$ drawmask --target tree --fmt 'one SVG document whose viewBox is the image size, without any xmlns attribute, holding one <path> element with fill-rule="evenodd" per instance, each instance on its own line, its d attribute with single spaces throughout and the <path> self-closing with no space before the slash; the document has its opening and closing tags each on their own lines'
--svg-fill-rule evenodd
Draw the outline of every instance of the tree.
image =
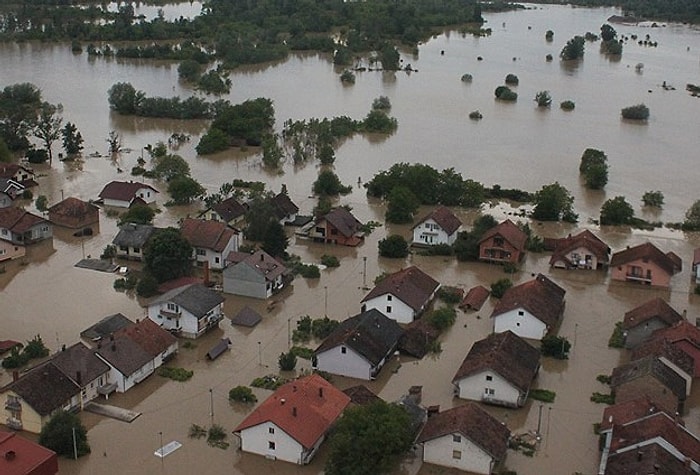
<svg viewBox="0 0 700 475">
<path fill-rule="evenodd" d="M 10 150 L 15 151 L 28 149 L 30 145 L 27 137 L 33 126 L 39 109 L 41 105 L 41 91 L 34 85 L 30 83 L 21 83 L 7 86 L 0 93 L 0 136 Z"/>
<path fill-rule="evenodd" d="M 137 295 L 141 297 L 148 298 L 158 294 L 158 282 L 153 276 L 149 274 L 145 274 L 138 282 L 136 286 L 136 291 Z"/>
<path fill-rule="evenodd" d="M 389 194 L 387 201 L 387 209 L 385 216 L 387 222 L 400 224 L 412 222 L 414 215 L 418 209 L 420 202 L 414 193 L 408 188 L 404 186 L 395 186 Z"/>
<path fill-rule="evenodd" d="M 351 71 L 347 69 L 341 73 L 340 77 L 340 81 L 343 83 L 349 84 L 353 84 L 356 82 L 356 78 L 355 74 Z"/>
<path fill-rule="evenodd" d="M 393 45 L 387 44 L 381 49 L 379 59 L 382 64 L 382 68 L 385 70 L 397 71 L 396 70 L 400 69 L 400 56 L 398 51 Z"/>
<path fill-rule="evenodd" d="M 361 127 L 363 131 L 370 133 L 376 133 L 389 134 L 395 131 L 398 125 L 397 119 L 388 116 L 385 111 L 377 109 L 372 109 L 368 114 L 363 121 Z"/>
<path fill-rule="evenodd" d="M 249 387 L 245 386 L 236 386 L 229 391 L 229 397 L 228 395 L 230 401 L 246 403 L 253 403 L 257 402 L 257 398 Z"/>
<path fill-rule="evenodd" d="M 331 170 L 324 170 L 319 173 L 317 180 L 313 183 L 313 192 L 318 195 L 324 196 L 334 196 L 340 194 L 346 194 L 352 191 L 351 186 L 344 186 L 336 174 Z"/>
<path fill-rule="evenodd" d="M 169 181 L 178 176 L 190 176 L 190 166 L 180 155 L 174 154 L 160 154 L 156 153 L 154 159 L 153 173 L 156 178 Z M 165 149 L 164 143 L 163 148 Z"/>
<path fill-rule="evenodd" d="M 168 184 L 167 191 L 171 196 L 173 204 L 180 205 L 188 204 L 197 199 L 201 198 L 206 192 L 205 188 L 198 182 L 189 176 L 179 175 L 172 179 Z"/>
<path fill-rule="evenodd" d="M 585 41 L 584 37 L 577 35 L 568 41 L 562 50 L 560 54 L 561 59 L 566 61 L 579 59 L 583 57 L 585 49 Z"/>
<path fill-rule="evenodd" d="M 151 224 L 155 216 L 155 210 L 149 206 L 141 205 L 131 206 L 128 211 L 122 214 L 119 219 L 119 226 L 126 223 L 145 224 Z"/>
<path fill-rule="evenodd" d="M 191 59 L 182 61 L 178 67 L 178 74 L 180 79 L 186 82 L 195 83 L 199 78 L 201 74 L 202 70 L 202 65 L 196 61 Z"/>
<path fill-rule="evenodd" d="M 541 339 L 541 352 L 543 356 L 547 356 L 562 360 L 567 359 L 572 344 L 564 337 L 560 337 L 555 335 L 548 335 Z"/>
<path fill-rule="evenodd" d="M 608 170 L 607 157 L 605 153 L 599 150 L 587 148 L 582 155 L 579 170 L 583 176 L 585 181 L 586 187 L 592 189 L 601 189 L 608 183 Z"/>
<path fill-rule="evenodd" d="M 621 114 L 624 119 L 633 120 L 643 121 L 647 120 L 650 114 L 649 109 L 645 104 L 641 103 L 633 106 L 626 107 L 621 110 Z"/>
<path fill-rule="evenodd" d="M 189 275 L 192 269 L 192 257 L 193 249 L 189 242 L 183 237 L 179 229 L 170 227 L 165 229 L 157 231 L 144 247 L 144 262 L 146 270 L 155 277 L 159 283 L 169 280 Z"/>
<path fill-rule="evenodd" d="M 687 211 L 685 217 L 682 227 L 684 230 L 693 231 L 700 230 L 700 200 L 697 200 Z"/>
<path fill-rule="evenodd" d="M 271 201 L 272 193 L 265 193 L 267 194 L 257 195 L 250 200 L 245 219 L 247 225 L 244 232 L 246 239 L 254 241 L 263 241 L 267 233 L 270 222 L 277 221 L 274 208 Z"/>
<path fill-rule="evenodd" d="M 532 214 L 532 218 L 543 221 L 557 221 L 561 220 L 569 222 L 576 222 L 578 217 L 573 210 L 573 203 L 574 199 L 568 190 L 557 182 L 547 185 L 545 185 L 535 194 L 534 201 L 535 206 Z"/>
<path fill-rule="evenodd" d="M 616 38 L 617 34 L 616 30 L 610 25 L 608 24 L 603 24 L 600 29 L 601 31 L 601 39 L 606 42 L 614 40 Z"/>
<path fill-rule="evenodd" d="M 295 354 L 291 351 L 287 353 L 281 353 L 278 359 L 278 365 L 281 371 L 292 371 L 295 369 L 297 362 L 297 358 Z"/>
<path fill-rule="evenodd" d="M 510 89 L 508 86 L 498 86 L 495 90 L 494 94 L 497 99 L 504 101 L 512 102 L 517 100 L 518 94 Z"/>
<path fill-rule="evenodd" d="M 501 298 L 508 289 L 512 287 L 513 284 L 511 280 L 507 278 L 502 278 L 491 284 L 491 295 L 496 298 Z"/>
<path fill-rule="evenodd" d="M 553 41 L 554 36 L 554 32 L 551 30 L 547 30 L 545 37 L 546 41 L 550 42 Z"/>
<path fill-rule="evenodd" d="M 390 99 L 386 96 L 379 96 L 373 100 L 372 107 L 372 109 L 379 110 L 387 111 L 391 109 L 391 104 Z"/>
<path fill-rule="evenodd" d="M 643 194 L 642 200 L 644 207 L 651 207 L 662 208 L 664 203 L 664 196 L 662 192 L 657 190 L 658 191 L 648 191 Z"/>
<path fill-rule="evenodd" d="M 518 76 L 512 73 L 510 73 L 506 75 L 504 82 L 508 85 L 513 85 L 517 86 L 519 84 L 519 80 Z"/>
<path fill-rule="evenodd" d="M 289 241 L 283 226 L 275 219 L 269 221 L 262 241 L 262 249 L 273 257 L 285 257 L 287 247 Z"/>
<path fill-rule="evenodd" d="M 380 401 L 367 405 L 348 408 L 338 422 L 329 440 L 330 453 L 325 466 L 325 475 L 356 475 L 379 474 L 391 472 L 399 458 L 410 449 L 414 438 L 410 417 L 406 410 L 398 405 Z"/>
<path fill-rule="evenodd" d="M 120 114 L 125 115 L 135 114 L 141 103 L 145 97 L 144 93 L 135 89 L 130 83 L 115 83 L 108 91 L 108 101 L 111 108 Z"/>
<path fill-rule="evenodd" d="M 1 136 L 0 137 L 0 163 L 7 163 L 11 161 L 12 159 L 12 154 L 9 148 Z"/>
<path fill-rule="evenodd" d="M 50 166 L 52 163 L 52 151 L 51 147 L 54 142 L 59 139 L 61 132 L 62 118 L 56 114 L 62 110 L 61 104 L 54 105 L 47 102 L 43 102 L 40 107 L 38 115 L 33 130 L 34 136 L 42 141 L 48 154 Z"/>
<path fill-rule="evenodd" d="M 38 211 L 42 212 L 42 213 L 47 211 L 48 209 L 48 198 L 44 195 L 39 195 L 36 200 L 35 205 Z"/>
<path fill-rule="evenodd" d="M 278 142 L 276 134 L 266 134 L 262 139 L 262 149 L 263 153 L 262 160 L 264 165 L 270 168 L 278 168 L 284 155 L 283 151 Z"/>
<path fill-rule="evenodd" d="M 109 152 L 112 154 L 118 154 L 121 150 L 121 138 L 119 134 L 114 130 L 110 131 L 106 140 L 108 144 L 109 148 Z"/>
<path fill-rule="evenodd" d="M 538 107 L 549 107 L 551 104 L 552 100 L 551 95 L 548 91 L 545 90 L 537 92 L 535 98 L 535 102 L 537 103 Z"/>
<path fill-rule="evenodd" d="M 603 205 L 601 209 L 600 220 L 600 225 L 623 225 L 630 224 L 634 217 L 634 211 L 631 205 L 627 202 L 623 196 L 617 196 L 614 198 L 608 199 Z"/>
<path fill-rule="evenodd" d="M 74 457 L 76 451 L 79 457 L 90 453 L 91 451 L 87 437 L 87 431 L 77 415 L 61 410 L 52 416 L 46 424 L 42 427 L 39 438 L 39 443 L 60 455 L 67 457 Z"/>
<path fill-rule="evenodd" d="M 68 156 L 73 156 L 79 154 L 83 149 L 83 143 L 84 141 L 81 134 L 73 123 L 67 122 L 61 131 L 63 148 Z"/>
<path fill-rule="evenodd" d="M 396 234 L 389 236 L 386 238 L 379 241 L 378 246 L 380 256 L 391 258 L 404 258 L 408 256 L 409 252 L 409 248 L 408 243 L 403 236 Z"/>
</svg>

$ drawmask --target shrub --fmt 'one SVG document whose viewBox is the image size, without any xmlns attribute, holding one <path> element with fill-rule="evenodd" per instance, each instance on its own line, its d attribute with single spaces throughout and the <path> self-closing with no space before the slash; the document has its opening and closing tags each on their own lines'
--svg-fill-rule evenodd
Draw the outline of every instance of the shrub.
<svg viewBox="0 0 700 475">
<path fill-rule="evenodd" d="M 545 356 L 553 357 L 557 359 L 568 359 L 568 354 L 570 350 L 571 346 L 570 342 L 564 337 L 560 337 L 555 335 L 548 335 L 541 339 L 541 351 L 544 357 Z"/>
<path fill-rule="evenodd" d="M 257 398 L 249 387 L 245 386 L 238 386 L 231 389 L 228 396 L 229 400 L 232 401 L 246 403 L 253 403 L 257 402 Z"/>
<path fill-rule="evenodd" d="M 431 312 L 426 316 L 428 323 L 432 326 L 438 331 L 442 331 L 450 327 L 455 323 L 456 319 L 456 312 L 454 308 L 450 307 L 445 307 L 438 309 Z"/>
<path fill-rule="evenodd" d="M 648 191 L 643 194 L 642 199 L 643 205 L 649 207 L 653 207 L 662 208 L 664 203 L 664 194 L 660 191 Z"/>
<path fill-rule="evenodd" d="M 610 375 L 600 374 L 601 375 L 597 375 L 596 380 L 603 384 L 609 385 L 611 382 L 611 377 Z"/>
<path fill-rule="evenodd" d="M 529 398 L 540 401 L 550 403 L 554 402 L 556 395 L 554 391 L 543 389 L 531 389 L 528 396 Z"/>
<path fill-rule="evenodd" d="M 316 339 L 323 340 L 333 332 L 338 326 L 339 322 L 331 319 L 326 316 L 322 318 L 314 319 L 311 325 L 311 333 Z"/>
<path fill-rule="evenodd" d="M 501 298 L 508 289 L 512 287 L 512 281 L 507 278 L 503 278 L 491 284 L 491 295 L 497 298 Z"/>
<path fill-rule="evenodd" d="M 327 267 L 339 267 L 340 265 L 339 259 L 335 256 L 331 255 L 323 255 L 321 258 L 321 264 Z"/>
<path fill-rule="evenodd" d="M 507 86 L 498 86 L 495 91 L 495 95 L 497 99 L 505 101 L 516 101 L 518 95 Z"/>
<path fill-rule="evenodd" d="M 293 346 L 290 350 L 291 354 L 292 353 L 299 358 L 302 358 L 308 360 L 312 359 L 314 351 L 313 349 L 304 347 L 297 346 Z"/>
<path fill-rule="evenodd" d="M 250 386 L 257 388 L 259 388 L 271 390 L 275 390 L 284 384 L 288 382 L 288 379 L 273 375 L 267 375 L 265 376 L 256 378 L 251 382 Z"/>
<path fill-rule="evenodd" d="M 624 119 L 644 121 L 647 120 L 650 114 L 649 109 L 644 103 L 624 108 L 621 110 L 621 114 Z"/>
<path fill-rule="evenodd" d="M 409 253 L 409 249 L 407 241 L 402 235 L 395 234 L 379 241 L 378 246 L 380 256 L 391 258 L 403 258 L 407 257 Z"/>
<path fill-rule="evenodd" d="M 193 375 L 193 371 L 187 370 L 183 368 L 178 368 L 162 366 L 158 370 L 158 375 L 164 377 L 177 381 L 182 382 L 189 380 Z"/>
<path fill-rule="evenodd" d="M 483 118 L 483 116 L 481 112 L 478 110 L 476 110 L 469 113 L 469 118 L 473 120 L 479 120 Z"/>
<path fill-rule="evenodd" d="M 549 107 L 551 104 L 552 100 L 551 95 L 549 91 L 543 90 L 545 91 L 540 91 L 536 94 L 535 99 L 536 104 L 537 102 L 538 107 Z"/>
<path fill-rule="evenodd" d="M 622 322 L 617 322 L 614 329 L 612 334 L 609 339 L 608 346 L 612 348 L 623 348 L 625 339 L 624 334 L 622 327 Z"/>
<path fill-rule="evenodd" d="M 22 199 L 29 200 L 33 199 L 33 194 L 31 190 L 27 189 L 25 189 L 22 193 Z"/>
<path fill-rule="evenodd" d="M 380 96 L 374 100 L 372 104 L 372 109 L 379 110 L 387 110 L 391 109 L 391 104 L 390 99 L 386 96 Z"/>
<path fill-rule="evenodd" d="M 295 369 L 297 361 L 297 357 L 292 351 L 285 353 L 281 353 L 278 359 L 278 363 L 280 370 L 285 371 L 291 371 Z"/>
<path fill-rule="evenodd" d="M 561 109 L 566 111 L 570 111 L 575 109 L 575 104 L 573 101 L 569 100 L 565 100 L 560 103 L 560 107 Z"/>
<path fill-rule="evenodd" d="M 518 85 L 519 83 L 519 77 L 514 74 L 510 73 L 506 75 L 505 80 L 505 84 L 510 85 Z"/>
<path fill-rule="evenodd" d="M 471 75 L 472 74 L 466 73 L 461 76 L 461 81 L 463 82 L 467 82 L 471 83 L 473 79 L 473 76 Z"/>
<path fill-rule="evenodd" d="M 189 429 L 188 433 L 188 437 L 191 438 L 201 439 L 202 437 L 206 436 L 207 432 L 206 428 L 198 425 L 199 424 L 192 424 Z"/>
<path fill-rule="evenodd" d="M 210 446 L 219 448 L 223 449 L 227 449 L 230 444 L 224 440 L 227 438 L 227 433 L 225 429 L 219 425 L 215 424 L 210 427 L 208 431 L 207 442 Z"/>
<path fill-rule="evenodd" d="M 340 76 L 341 83 L 354 84 L 356 79 L 355 75 L 352 71 L 345 69 Z"/>
<path fill-rule="evenodd" d="M 116 257 L 117 251 L 117 249 L 115 245 L 108 244 L 104 249 L 103 252 L 100 256 L 100 259 L 110 259 Z"/>
<path fill-rule="evenodd" d="M 444 302 L 450 304 L 456 304 L 462 301 L 462 290 L 454 287 L 445 286 L 441 286 L 437 293 L 437 297 Z"/>
<path fill-rule="evenodd" d="M 295 268 L 299 275 L 305 278 L 320 278 L 320 271 L 318 266 L 312 264 L 308 265 L 299 263 Z"/>
<path fill-rule="evenodd" d="M 547 54 L 546 57 L 546 61 L 549 62 L 553 61 L 553 55 L 551 54 Z"/>
<path fill-rule="evenodd" d="M 136 286 L 136 292 L 138 296 L 147 298 L 156 295 L 158 292 L 158 284 L 157 280 L 153 276 L 149 274 L 145 274 L 138 282 Z"/>
<path fill-rule="evenodd" d="M 615 403 L 615 397 L 611 394 L 607 394 L 595 392 L 591 395 L 590 400 L 595 403 L 600 403 L 604 404 L 611 405 Z"/>
</svg>

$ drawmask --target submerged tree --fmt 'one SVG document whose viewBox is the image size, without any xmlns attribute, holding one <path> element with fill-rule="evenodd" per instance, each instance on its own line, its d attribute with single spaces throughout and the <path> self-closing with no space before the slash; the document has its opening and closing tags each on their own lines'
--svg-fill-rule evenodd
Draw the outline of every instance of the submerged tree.
<svg viewBox="0 0 700 475">
<path fill-rule="evenodd" d="M 566 61 L 579 59 L 583 57 L 585 49 L 585 41 L 584 37 L 577 35 L 568 41 L 562 50 L 560 54 L 561 59 Z"/>
<path fill-rule="evenodd" d="M 179 278 L 190 274 L 192 267 L 192 254 L 193 250 L 190 244 L 182 235 L 179 229 L 170 227 L 162 230 L 157 231 L 144 248 L 144 262 L 146 271 L 155 277 L 158 282 Z"/>
<path fill-rule="evenodd" d="M 83 149 L 84 139 L 74 123 L 67 122 L 61 131 L 63 148 L 67 155 L 68 156 L 74 156 L 80 153 Z"/>
<path fill-rule="evenodd" d="M 67 457 L 81 456 L 89 454 L 91 451 L 87 437 L 87 431 L 77 415 L 66 411 L 61 410 L 52 416 L 49 420 L 42 428 L 39 438 L 39 443 L 60 455 Z"/>
<path fill-rule="evenodd" d="M 622 225 L 631 224 L 634 217 L 634 211 L 632 207 L 623 196 L 617 196 L 608 200 L 602 205 L 600 216 L 600 225 Z"/>
<path fill-rule="evenodd" d="M 35 136 L 43 142 L 48 155 L 50 166 L 52 163 L 52 144 L 61 137 L 62 116 L 58 115 L 62 109 L 61 104 L 55 105 L 43 101 L 39 110 L 38 116 L 35 123 L 33 132 Z"/>
<path fill-rule="evenodd" d="M 573 203 L 574 199 L 568 190 L 557 182 L 547 185 L 545 185 L 535 194 L 534 201 L 535 206 L 532 214 L 532 218 L 544 221 L 557 221 L 561 220 L 569 222 L 576 222 L 578 218 L 573 209 Z"/>
</svg>

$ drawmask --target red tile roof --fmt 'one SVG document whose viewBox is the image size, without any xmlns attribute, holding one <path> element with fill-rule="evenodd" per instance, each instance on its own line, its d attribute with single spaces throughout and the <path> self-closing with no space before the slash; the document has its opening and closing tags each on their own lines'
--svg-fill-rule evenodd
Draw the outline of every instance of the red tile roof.
<svg viewBox="0 0 700 475">
<path fill-rule="evenodd" d="M 555 327 L 562 315 L 565 303 L 564 298 L 566 291 L 541 273 L 536 278 L 507 290 L 494 309 L 492 314 L 492 318 L 515 309 L 523 308 L 551 328 Z"/>
<path fill-rule="evenodd" d="M 238 233 L 221 222 L 210 220 L 204 220 L 189 218 L 185 218 L 181 224 L 181 231 L 184 238 L 194 247 L 210 249 L 216 252 L 223 252 L 228 242 Z"/>
<path fill-rule="evenodd" d="M 83 201 L 74 197 L 69 197 L 64 200 L 52 206 L 48 210 L 49 214 L 63 217 L 82 218 L 90 213 L 98 211 L 99 208 L 91 203 Z"/>
<path fill-rule="evenodd" d="M 602 420 L 600 426 L 600 431 L 606 431 L 612 429 L 614 425 L 622 425 L 627 424 L 633 421 L 638 420 L 656 412 L 665 412 L 670 416 L 664 409 L 662 405 L 657 404 L 645 395 L 638 398 L 608 406 L 604 410 Z"/>
<path fill-rule="evenodd" d="M 334 227 L 345 237 L 350 237 L 361 231 L 362 224 L 354 215 L 344 208 L 341 207 L 333 209 L 322 218 Z"/>
<path fill-rule="evenodd" d="M 658 318 L 669 326 L 683 320 L 683 316 L 673 309 L 666 301 L 659 297 L 657 297 L 625 313 L 622 325 L 622 329 L 630 329 L 635 327 L 654 318 Z"/>
<path fill-rule="evenodd" d="M 447 435 L 460 434 L 468 439 L 497 461 L 503 461 L 506 455 L 510 432 L 507 427 L 476 404 L 471 403 L 441 412 L 433 416 L 429 417 L 418 438 L 418 442 L 426 442 Z"/>
<path fill-rule="evenodd" d="M 0 473 L 4 475 L 50 475 L 58 473 L 58 462 L 56 453 L 15 433 L 0 431 Z"/>
<path fill-rule="evenodd" d="M 455 214 L 448 208 L 444 206 L 440 206 L 418 221 L 414 228 L 426 221 L 431 219 L 437 223 L 448 235 L 452 235 L 456 231 L 457 231 L 462 224 Z"/>
<path fill-rule="evenodd" d="M 240 432 L 248 428 L 269 422 L 274 424 L 307 449 L 312 447 L 321 437 L 325 435 L 349 403 L 350 399 L 347 395 L 316 374 L 313 374 L 290 382 L 280 387 L 235 428 L 233 432 Z"/>
<path fill-rule="evenodd" d="M 527 234 L 523 231 L 514 223 L 509 219 L 502 222 L 485 232 L 479 241 L 479 244 L 495 236 L 499 235 L 516 249 L 521 251 L 524 250 L 527 239 Z"/>
<path fill-rule="evenodd" d="M 691 355 L 687 354 L 682 348 L 676 346 L 672 343 L 662 338 L 657 338 L 648 340 L 644 342 L 632 350 L 631 354 L 630 361 L 635 361 L 649 356 L 662 357 L 669 361 L 691 377 L 695 374 L 695 362 Z"/>
<path fill-rule="evenodd" d="M 672 325 L 671 327 L 659 329 L 652 333 L 651 338 L 653 339 L 662 338 L 673 343 L 684 340 L 688 341 L 697 346 L 700 347 L 700 329 L 686 320 L 681 320 Z"/>
<path fill-rule="evenodd" d="M 455 375 L 452 381 L 456 382 L 472 375 L 487 371 L 492 371 L 498 374 L 504 379 L 523 392 L 527 392 L 540 366 L 540 350 L 529 345 L 526 341 L 510 331 L 492 334 L 485 338 L 474 343 Z"/>
<path fill-rule="evenodd" d="M 673 454 L 657 443 L 654 443 L 649 445 L 645 445 L 642 450 L 638 450 L 630 449 L 624 452 L 616 453 L 609 456 L 606 466 L 605 475 L 634 475 L 638 474 L 643 475 L 695 475 L 696 473 L 690 465 L 686 465 L 684 460 L 680 460 Z"/>
<path fill-rule="evenodd" d="M 575 249 L 582 248 L 588 249 L 600 261 L 607 262 L 610 252 L 609 246 L 587 229 L 573 236 L 569 235 L 568 237 L 558 240 L 552 256 L 550 260 L 550 264 L 562 259 L 567 260 L 567 254 Z"/>
<path fill-rule="evenodd" d="M 382 280 L 363 298 L 361 303 L 386 294 L 391 294 L 403 302 L 416 311 L 420 310 L 430 299 L 440 285 L 438 282 L 415 266 L 412 266 L 389 275 Z"/>
<path fill-rule="evenodd" d="M 104 199 L 110 199 L 124 201 L 130 201 L 135 198 L 138 191 L 143 188 L 149 188 L 156 193 L 159 191 L 152 187 L 151 185 L 139 182 L 131 182 L 112 181 L 105 186 L 98 196 Z"/>
<path fill-rule="evenodd" d="M 248 209 L 247 207 L 237 201 L 233 196 L 213 206 L 212 208 L 224 221 L 228 222 L 245 215 Z"/>
<path fill-rule="evenodd" d="M 169 349 L 171 345 L 177 343 L 177 338 L 149 318 L 145 318 L 137 322 L 133 325 L 118 330 L 115 334 L 116 337 L 120 336 L 124 336 L 135 342 L 144 350 L 154 358 Z"/>
<path fill-rule="evenodd" d="M 648 242 L 643 244 L 636 246 L 614 253 L 611 259 L 610 266 L 618 266 L 639 260 L 647 259 L 653 262 L 669 274 L 672 275 L 681 270 L 681 267 L 678 256 L 672 257 L 664 253 L 651 243 Z"/>
<path fill-rule="evenodd" d="M 48 222 L 43 218 L 28 212 L 22 209 L 13 207 L 9 207 L 0 209 L 0 227 L 8 229 L 15 233 L 23 233 L 30 229 L 34 226 L 41 223 Z"/>
<path fill-rule="evenodd" d="M 465 297 L 460 304 L 459 307 L 463 309 L 479 310 L 483 305 L 490 295 L 490 291 L 483 286 L 479 285 L 470 289 Z"/>
</svg>

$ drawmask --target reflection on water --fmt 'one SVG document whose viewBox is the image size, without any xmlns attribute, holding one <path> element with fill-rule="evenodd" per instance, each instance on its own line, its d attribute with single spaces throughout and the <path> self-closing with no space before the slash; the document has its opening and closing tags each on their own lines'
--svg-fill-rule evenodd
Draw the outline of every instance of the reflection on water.
<svg viewBox="0 0 700 475">
<path fill-rule="evenodd" d="M 610 62 L 589 43 L 584 61 L 573 65 L 545 61 L 546 54 L 556 56 L 571 36 L 595 30 L 615 11 L 548 6 L 488 16 L 494 35 L 482 39 L 458 34 L 439 35 L 419 48 L 419 56 L 403 56 L 419 73 L 358 72 L 355 86 L 343 87 L 329 58 L 323 55 L 293 55 L 288 61 L 243 68 L 232 74 L 231 102 L 266 96 L 274 101 L 278 128 L 285 120 L 347 115 L 359 120 L 367 114 L 374 97 L 389 96 L 399 127 L 394 136 L 355 136 L 338 148 L 335 172 L 354 190 L 338 202 L 349 205 L 361 221 L 384 221 L 384 205 L 355 184 L 398 162 L 427 163 L 439 169 L 450 168 L 484 183 L 531 190 L 556 180 L 571 190 L 584 228 L 606 199 L 623 194 L 638 209 L 642 192 L 658 188 L 666 195 L 666 209 L 653 215 L 655 220 L 679 221 L 696 196 L 696 164 L 698 102 L 681 89 L 698 75 L 698 53 L 685 47 L 697 43 L 698 31 L 683 27 L 647 29 L 660 48 L 645 48 L 629 43 L 620 62 Z M 446 285 L 468 288 L 504 277 L 501 267 L 416 255 L 397 260 L 377 258 L 377 242 L 392 232 L 410 236 L 410 225 L 378 227 L 359 248 L 343 248 L 293 240 L 289 250 L 307 262 L 318 262 L 323 254 L 337 255 L 342 266 L 323 271 L 320 280 L 298 279 L 270 303 L 228 296 L 224 310 L 229 317 L 248 304 L 264 317 L 255 329 L 240 329 L 224 322 L 219 329 L 180 351 L 175 364 L 195 371 L 192 381 L 180 384 L 153 376 L 128 393 L 111 397 L 109 402 L 143 413 L 131 425 L 85 413 L 93 454 L 78 461 L 61 460 L 61 473 L 94 475 L 120 473 L 204 473 L 320 473 L 327 448 L 308 467 L 299 467 L 242 454 L 230 447 L 226 452 L 187 437 L 190 424 L 210 425 L 210 388 L 214 397 L 214 421 L 230 432 L 251 408 L 228 403 L 228 389 L 277 370 L 277 356 L 288 347 L 289 329 L 300 316 L 346 318 L 360 312 L 360 301 L 376 276 L 415 264 Z M 197 93 L 178 81 L 176 63 L 163 62 L 90 60 L 84 55 L 73 55 L 68 45 L 2 44 L 3 85 L 29 81 L 42 88 L 44 99 L 64 106 L 64 119 L 76 123 L 86 141 L 84 159 L 36 167 L 41 191 L 53 205 L 62 195 L 94 200 L 107 181 L 129 179 L 128 171 L 137 163 L 144 146 L 182 132 L 193 137 L 177 151 L 190 163 L 192 174 L 212 192 L 235 178 L 264 181 L 276 192 L 284 183 L 303 213 L 310 214 L 317 201 L 309 194 L 319 166 L 285 164 L 282 175 L 263 169 L 257 149 L 233 150 L 198 158 L 193 150 L 207 123 L 122 117 L 109 112 L 106 92 L 113 83 L 126 80 L 149 95 L 186 97 Z M 689 263 L 700 236 L 665 230 L 646 232 L 603 227 L 598 235 L 615 250 L 649 240 L 664 250 L 676 252 L 687 264 L 668 292 L 611 283 L 603 273 L 549 271 L 548 255 L 530 254 L 513 280 L 520 283 L 543 271 L 567 289 L 565 317 L 559 333 L 575 343 L 569 361 L 545 361 L 535 386 L 557 392 L 556 403 L 543 406 L 541 421 L 538 402 L 516 411 L 492 407 L 486 408 L 518 434 L 542 425 L 544 440 L 534 458 L 509 452 L 507 466 L 524 474 L 594 473 L 598 462 L 597 440 L 591 425 L 599 420 L 603 408 L 589 401 L 592 391 L 605 392 L 595 376 L 608 373 L 628 355 L 606 346 L 614 325 L 632 307 L 659 294 L 693 318 L 698 314 L 698 297 L 691 293 Z M 106 315 L 121 312 L 133 319 L 145 316 L 137 298 L 111 289 L 116 276 L 73 267 L 84 255 L 98 256 L 116 233 L 116 219 L 102 213 L 98 234 L 83 239 L 58 231 L 53 241 L 31 247 L 25 260 L 7 263 L 0 277 L 0 339 L 28 340 L 39 332 L 53 351 L 76 340 L 80 331 Z M 495 302 L 490 299 L 479 312 L 458 312 L 458 321 L 442 338 L 442 352 L 419 361 L 403 357 L 391 361 L 370 388 L 389 401 L 399 398 L 411 385 L 423 385 L 423 403 L 447 409 L 463 402 L 452 398 L 451 379 L 472 344 L 492 331 L 489 317 Z M 577 173 L 581 154 L 586 147 L 602 148 L 610 158 L 610 180 L 604 192 L 586 192 Z M 519 75 L 517 104 L 495 102 L 493 92 L 509 72 Z M 644 101 L 653 114 L 645 126 L 620 121 L 620 108 Z M 164 208 L 162 195 L 156 226 L 172 226 L 180 217 L 197 214 L 197 207 Z M 128 151 L 116 158 L 88 156 L 92 153 L 105 154 L 108 131 L 116 129 Z M 580 228 L 566 223 L 530 224 L 541 236 L 563 236 Z M 184 446 L 162 461 L 153 456 L 161 431 L 166 442 L 177 439 Z M 203 356 L 224 335 L 232 340 L 231 351 L 212 363 Z M 540 111 L 532 101 L 537 91 L 550 90 L 555 102 L 550 110 Z M 499 219 L 515 218 L 523 209 L 501 205 L 485 209 Z M 577 103 L 574 112 L 562 112 L 556 105 L 567 98 Z M 459 210 L 460 219 L 470 224 L 477 214 L 475 210 Z M 420 464 L 408 462 L 397 473 L 417 473 Z M 478 108 L 484 115 L 482 122 L 469 121 L 467 114 Z M 192 2 L 164 10 L 185 15 Z M 640 27 L 615 26 L 619 33 L 643 32 Z M 420 474 L 448 473 L 435 467 L 422 466 Z M 334 382 L 342 388 L 358 382 L 338 377 Z M 553 28 L 556 40 L 547 44 L 543 32 Z M 470 85 L 459 80 L 466 71 L 475 77 Z M 662 90 L 663 80 L 676 86 L 676 91 Z M 309 362 L 300 361 L 297 372 L 309 369 Z M 638 62 L 646 64 L 642 75 L 634 71 Z M 270 393 L 255 389 L 260 400 Z M 0 385 L 9 377 L 0 371 Z"/>
</svg>

